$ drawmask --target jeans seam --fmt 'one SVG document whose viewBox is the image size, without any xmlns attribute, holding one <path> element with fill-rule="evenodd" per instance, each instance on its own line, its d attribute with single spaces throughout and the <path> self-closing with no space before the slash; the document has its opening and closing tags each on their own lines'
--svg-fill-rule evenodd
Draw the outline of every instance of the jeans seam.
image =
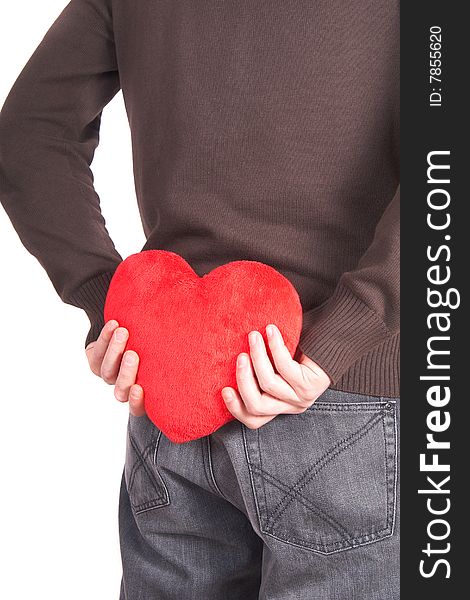
<svg viewBox="0 0 470 600">
<path fill-rule="evenodd" d="M 387 495 L 387 505 L 386 522 L 389 527 L 390 521 L 390 506 L 389 473 L 389 469 L 387 457 L 387 445 L 388 447 L 386 436 L 386 427 L 385 414 L 382 415 L 383 429 L 384 451 L 385 477 L 385 487 Z"/>
<path fill-rule="evenodd" d="M 215 492 L 225 499 L 228 500 L 228 499 L 218 486 L 213 468 L 212 454 L 211 449 L 210 436 L 205 436 L 207 448 L 207 469 L 209 474 L 208 481 L 211 486 Z"/>
<path fill-rule="evenodd" d="M 317 410 L 339 412 L 337 411 L 352 412 L 368 412 L 375 413 L 379 409 L 386 409 L 388 405 L 395 405 L 397 401 L 387 399 L 383 401 L 344 403 L 323 401 L 319 400 L 312 404 L 308 411 L 313 411 Z"/>
<path fill-rule="evenodd" d="M 256 429 L 257 439 L 258 453 L 261 471 L 263 466 L 261 450 L 260 443 L 260 433 L 259 428 L 257 431 Z M 266 488 L 264 478 L 261 478 L 262 487 L 262 491 L 264 500 L 264 505 L 266 513 L 267 518 L 268 516 L 267 503 L 267 499 Z"/>
<path fill-rule="evenodd" d="M 399 449 L 398 432 L 398 425 L 397 412 L 395 409 L 393 416 L 394 423 L 393 429 L 394 465 L 394 471 L 393 492 L 392 490 L 393 498 L 393 510 L 391 528 L 393 533 L 395 528 L 397 508 L 397 500 L 398 478 L 398 467 L 399 469 L 398 460 Z"/>
<path fill-rule="evenodd" d="M 390 444 L 389 435 L 388 437 L 385 419 L 387 415 L 383 414 L 384 426 L 385 464 L 386 465 L 387 481 L 387 496 L 388 500 L 387 507 L 387 521 L 393 533 L 395 527 L 396 509 L 397 499 L 396 501 L 397 491 L 398 465 L 398 447 L 397 424 L 397 420 L 396 409 L 391 411 L 392 427 L 392 447 L 394 448 L 393 459 L 393 480 L 389 482 L 390 477 L 389 468 L 389 462 L 387 454 Z"/>
<path fill-rule="evenodd" d="M 330 554 L 350 549 L 378 541 L 389 537 L 394 533 L 388 524 L 387 526 L 379 530 L 374 530 L 365 534 L 323 545 L 317 542 L 313 543 L 309 543 L 302 539 L 291 536 L 287 536 L 283 538 L 270 532 L 264 532 L 266 535 L 286 543 L 323 554 Z M 388 533 L 385 535 L 380 535 L 384 532 Z"/>
</svg>

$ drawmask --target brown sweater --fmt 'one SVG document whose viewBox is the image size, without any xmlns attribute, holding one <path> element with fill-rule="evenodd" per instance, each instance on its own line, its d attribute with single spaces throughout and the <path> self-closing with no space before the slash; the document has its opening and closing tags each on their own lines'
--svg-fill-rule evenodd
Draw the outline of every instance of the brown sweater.
<svg viewBox="0 0 470 600">
<path fill-rule="evenodd" d="M 136 194 L 146 239 L 143 249 L 169 249 L 182 255 L 200 276 L 225 262 L 243 259 L 264 261 L 280 271 L 296 286 L 305 312 L 299 348 L 324 368 L 338 389 L 383 396 L 399 396 L 399 0 L 265 0 L 254 2 L 224 0 L 71 0 L 53 23 L 13 85 L 0 113 L 0 199 L 25 248 L 41 262 L 62 300 L 85 310 L 92 324 L 84 344 L 96 339 L 103 325 L 103 305 L 111 276 L 122 259 L 107 232 L 90 166 L 98 141 L 102 110 L 121 88 L 131 129 Z"/>
</svg>

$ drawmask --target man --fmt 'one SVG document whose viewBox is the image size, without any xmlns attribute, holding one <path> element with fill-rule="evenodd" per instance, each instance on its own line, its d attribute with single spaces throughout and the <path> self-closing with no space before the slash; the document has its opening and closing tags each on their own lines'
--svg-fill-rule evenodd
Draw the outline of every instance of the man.
<svg viewBox="0 0 470 600">
<path fill-rule="evenodd" d="M 120 530 L 123 565 L 121 600 L 181 598 L 222 599 L 388 600 L 398 598 L 399 244 L 399 4 L 394 0 L 356 2 L 333 0 L 245 3 L 215 0 L 70 0 L 19 75 L 0 114 L 0 198 L 24 246 L 42 263 L 62 300 L 85 310 L 92 323 L 84 344 L 91 370 L 114 386 L 116 399 L 130 403 L 127 452 L 120 495 Z M 297 289 L 303 306 L 303 326 L 297 354 L 291 358 L 276 327 L 266 329 L 274 363 L 269 360 L 260 332 L 250 333 L 250 352 L 237 358 L 237 389 L 224 387 L 223 398 L 236 419 L 209 436 L 183 444 L 173 444 L 145 417 L 143 388 L 135 383 L 140 356 L 125 349 L 128 332 L 115 321 L 103 322 L 103 306 L 110 280 L 121 259 L 104 224 L 90 166 L 98 141 L 101 111 L 120 89 L 123 93 L 131 131 L 137 200 L 147 241 L 142 249 L 158 248 L 176 251 L 201 275 L 226 262 L 245 259 L 266 262 L 288 277 Z"/>
</svg>

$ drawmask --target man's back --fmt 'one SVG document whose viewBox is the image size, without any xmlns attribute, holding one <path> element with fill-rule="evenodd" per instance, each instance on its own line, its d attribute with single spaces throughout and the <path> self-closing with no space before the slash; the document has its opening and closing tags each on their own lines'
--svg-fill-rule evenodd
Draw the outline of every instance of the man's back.
<svg viewBox="0 0 470 600">
<path fill-rule="evenodd" d="M 96 338 L 100 328 L 102 303 L 111 275 L 121 259 L 107 233 L 89 167 L 98 139 L 101 110 L 121 87 L 131 128 L 137 200 L 147 241 L 143 249 L 160 248 L 179 252 L 200 275 L 230 260 L 249 259 L 267 262 L 288 277 L 297 288 L 306 314 L 302 349 L 320 362 L 340 389 L 394 396 L 398 393 L 398 232 L 397 207 L 381 224 L 380 245 L 364 260 L 365 269 L 337 288 L 341 275 L 354 270 L 372 243 L 378 223 L 398 189 L 399 99 L 399 3 L 394 0 L 264 2 L 88 0 L 72 0 L 52 27 L 16 83 L 1 112 L 0 194 L 4 205 L 28 249 L 41 259 L 63 300 L 86 309 L 93 325 L 86 342 Z M 326 310 L 335 315 L 336 331 L 331 331 L 330 317 L 314 310 L 331 298 L 336 288 L 336 297 Z M 357 325 L 348 316 L 350 306 L 359 303 L 361 318 Z"/>
<path fill-rule="evenodd" d="M 126 454 L 120 491 L 119 528 L 123 571 L 120 600 L 167 598 L 342 600 L 396 600 L 399 596 L 399 356 L 399 3 L 395 0 L 304 0 L 247 2 L 232 0 L 71 0 L 47 33 L 15 83 L 0 113 L 0 199 L 26 248 L 42 263 L 62 300 L 85 310 L 92 322 L 85 343 L 91 370 L 115 387 L 115 398 L 130 406 Z M 146 415 L 145 391 L 137 380 L 140 356 L 126 346 L 127 328 L 112 319 L 104 325 L 103 308 L 111 278 L 122 260 L 106 229 L 90 166 L 98 143 L 102 109 L 121 88 L 131 128 L 137 199 L 146 238 L 144 249 L 167 249 L 181 255 L 200 276 L 227 262 L 246 259 L 268 263 L 290 279 L 299 293 L 303 311 L 298 357 L 291 355 L 274 323 L 265 326 L 272 362 L 260 331 L 249 331 L 249 351 L 236 356 L 236 389 L 221 380 L 223 402 L 234 418 L 208 435 L 175 444 Z"/>
</svg>

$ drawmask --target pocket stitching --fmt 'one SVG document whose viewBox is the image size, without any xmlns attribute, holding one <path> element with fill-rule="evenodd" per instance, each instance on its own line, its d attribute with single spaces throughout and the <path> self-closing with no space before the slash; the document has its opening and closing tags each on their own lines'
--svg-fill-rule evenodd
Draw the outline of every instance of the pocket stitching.
<svg viewBox="0 0 470 600">
<path fill-rule="evenodd" d="M 345 534 L 352 538 L 352 534 L 342 525 L 327 513 L 306 497 L 299 493 L 297 500 L 301 502 L 303 505 L 325 521 L 335 529 L 338 533 Z M 270 481 L 271 485 L 276 487 L 282 491 L 287 491 L 288 496 L 291 492 L 289 486 L 285 485 L 278 479 L 269 473 L 252 464 L 253 469 L 263 474 L 263 475 L 266 479 L 270 478 L 274 481 Z M 269 533 L 269 531 L 265 531 L 265 533 Z"/>
<path fill-rule="evenodd" d="M 129 429 L 129 439 L 138 459 L 138 463 L 132 471 L 134 476 L 132 482 L 129 480 L 128 492 L 130 496 L 135 479 L 135 473 L 141 468 L 143 468 L 153 487 L 157 495 L 153 499 L 137 504 L 133 504 L 135 515 L 154 508 L 169 505 L 169 499 L 168 490 L 156 466 L 156 454 L 162 432 L 160 430 L 157 435 L 153 435 L 151 442 L 147 445 L 146 449 L 155 446 L 153 462 L 155 466 L 155 470 L 164 489 L 163 493 L 160 489 L 154 474 L 149 470 L 144 457 L 146 450 L 142 453 L 139 449 L 132 434 Z"/>
<path fill-rule="evenodd" d="M 303 540 L 295 537 L 283 538 L 279 537 L 274 534 L 265 532 L 272 537 L 283 542 L 322 554 L 327 555 L 351 549 L 385 539 L 390 537 L 393 533 L 388 524 L 385 528 L 378 530 L 373 530 L 369 533 L 336 542 L 332 542 L 328 544 L 323 544 L 318 542 L 313 545 L 309 545 Z M 379 535 L 385 531 L 387 531 L 387 535 Z"/>
<path fill-rule="evenodd" d="M 387 492 L 387 516 L 386 520 L 387 528 L 388 530 L 390 527 L 390 506 L 389 473 L 389 467 L 387 454 L 388 444 L 386 433 L 385 413 L 383 413 L 382 418 L 383 425 L 384 447 L 384 453 L 385 475 L 385 484 Z"/>
<path fill-rule="evenodd" d="M 162 476 L 158 468 L 157 463 L 157 454 L 159 446 L 162 436 L 162 432 L 163 431 L 159 430 L 155 445 L 153 456 L 153 463 L 155 471 L 163 487 L 164 492 L 163 493 L 163 498 L 166 502 L 161 506 L 165 506 L 170 504 L 170 498 L 168 489 Z"/>
<path fill-rule="evenodd" d="M 259 502 L 254 477 L 254 469 L 259 471 L 259 467 L 250 461 L 246 427 L 242 426 L 243 439 L 246 457 L 249 468 L 251 485 L 254 496 L 256 510 L 262 532 L 279 541 L 323 555 L 327 555 L 340 552 L 379 541 L 392 536 L 394 531 L 396 504 L 396 487 L 398 475 L 397 466 L 398 457 L 397 453 L 396 410 L 396 401 L 386 398 L 386 402 L 362 403 L 355 403 L 354 408 L 351 404 L 337 403 L 319 403 L 310 407 L 327 411 L 341 410 L 359 412 L 370 412 L 375 408 L 382 408 L 378 421 L 383 421 L 383 432 L 385 448 L 386 491 L 387 501 L 386 526 L 378 530 L 373 529 L 367 533 L 355 537 L 326 544 L 315 542 L 311 543 L 288 535 L 282 538 L 264 529 L 260 511 Z M 392 421 L 392 430 L 391 435 L 387 435 L 386 420 L 388 414 Z M 394 457 L 388 457 L 387 452 L 391 445 Z M 389 460 L 393 460 L 394 468 L 390 474 Z M 367 427 L 367 423 L 355 433 L 357 434 Z M 257 430 L 259 451 L 259 430 Z M 265 505 L 266 516 L 268 514 L 267 505 Z M 375 423 L 364 434 L 371 430 Z M 385 531 L 387 535 L 380 535 Z M 391 475 L 392 479 L 388 481 Z"/>
<path fill-rule="evenodd" d="M 281 538 L 272 533 L 264 532 L 272 537 L 281 541 L 326 555 L 336 553 L 385 539 L 393 535 L 394 529 L 396 498 L 395 489 L 397 478 L 397 472 L 396 467 L 394 472 L 393 481 L 389 482 L 389 467 L 387 453 L 387 448 L 389 444 L 387 439 L 385 418 L 388 411 L 382 411 L 383 430 L 385 453 L 386 484 L 387 496 L 387 511 L 386 526 L 378 530 L 372 530 L 365 534 L 361 534 L 353 538 L 342 540 L 328 544 L 323 544 L 319 543 L 315 544 L 316 549 L 306 545 L 304 540 L 294 537 Z M 396 415 L 394 411 L 392 418 L 393 424 L 393 434 L 395 450 L 395 455 L 394 464 L 396 464 L 397 455 L 396 452 Z M 328 550 L 329 548 L 339 546 L 339 549 Z M 393 509 L 393 514 L 390 518 L 391 506 Z M 381 536 L 380 534 L 386 531 L 388 534 Z M 394 488 L 390 495 L 390 487 Z M 317 550 L 322 547 L 324 550 Z M 392 402 L 393 405 L 397 403 Z"/>
<path fill-rule="evenodd" d="M 138 471 L 142 466 L 142 461 L 140 460 L 140 456 L 144 462 L 146 460 L 156 440 L 156 434 L 152 433 L 151 440 L 143 450 L 142 453 L 138 448 L 137 444 L 131 433 L 129 428 L 128 432 L 131 439 L 132 445 L 135 451 L 139 458 L 135 463 L 132 468 L 129 477 L 129 483 L 128 487 L 132 488 L 134 481 L 135 476 Z"/>
<path fill-rule="evenodd" d="M 302 474 L 292 488 L 292 494 L 286 494 L 278 503 L 267 522 L 266 531 L 272 533 L 275 525 L 282 516 L 298 494 L 300 494 L 303 488 L 311 482 L 329 463 L 358 442 L 379 422 L 383 419 L 383 414 L 387 407 L 384 407 L 379 415 L 375 415 L 360 428 L 342 440 L 338 442 L 326 452 L 308 469 Z M 388 506 L 387 508 L 387 517 L 388 515 Z"/>
</svg>

